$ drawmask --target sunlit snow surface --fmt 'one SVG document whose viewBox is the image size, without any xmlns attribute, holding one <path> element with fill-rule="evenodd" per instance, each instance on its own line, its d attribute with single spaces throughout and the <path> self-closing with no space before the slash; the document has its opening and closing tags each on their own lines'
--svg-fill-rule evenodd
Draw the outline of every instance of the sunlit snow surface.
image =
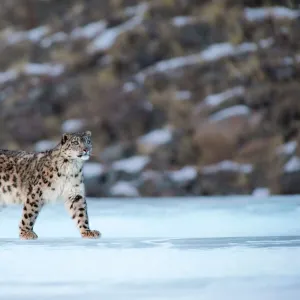
<svg viewBox="0 0 300 300">
<path fill-rule="evenodd" d="M 168 200 L 155 199 L 135 200 L 89 200 L 89 211 L 91 227 L 102 231 L 103 237 L 99 240 L 81 240 L 74 226 L 61 205 L 45 207 L 38 219 L 35 229 L 39 236 L 38 241 L 20 241 L 17 237 L 17 229 L 21 210 L 19 206 L 3 210 L 0 214 L 0 299 L 93 299 L 212 299 L 250 299 L 263 300 L 300 299 L 300 197 L 288 197 L 250 198 L 228 197 L 226 198 L 204 198 Z"/>
</svg>

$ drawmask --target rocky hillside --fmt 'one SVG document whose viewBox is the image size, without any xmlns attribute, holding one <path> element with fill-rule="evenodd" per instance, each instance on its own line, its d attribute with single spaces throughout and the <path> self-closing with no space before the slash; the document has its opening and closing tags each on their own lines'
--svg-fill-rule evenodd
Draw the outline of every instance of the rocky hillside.
<svg viewBox="0 0 300 300">
<path fill-rule="evenodd" d="M 61 133 L 89 129 L 93 131 L 94 157 L 85 167 L 88 196 L 160 196 L 254 194 L 289 194 L 300 193 L 300 150 L 298 141 L 300 124 L 300 1 L 286 0 L 223 0 L 209 1 L 187 0 L 156 0 L 148 1 L 126 0 L 26 0 L 2 0 L 0 21 L 0 147 L 40 151 L 50 147 L 59 141 Z"/>
</svg>

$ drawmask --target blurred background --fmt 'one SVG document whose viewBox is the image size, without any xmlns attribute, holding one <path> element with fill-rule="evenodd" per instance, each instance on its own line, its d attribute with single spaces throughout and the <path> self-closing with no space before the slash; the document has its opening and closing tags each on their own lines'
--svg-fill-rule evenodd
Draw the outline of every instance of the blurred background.
<svg viewBox="0 0 300 300">
<path fill-rule="evenodd" d="M 257 196 L 273 194 L 300 194 L 300 149 L 298 145 L 300 122 L 300 1 L 286 0 L 150 0 L 2 0 L 0 12 L 0 148 L 36 151 L 49 149 L 59 142 L 62 133 L 89 130 L 93 133 L 93 157 L 85 166 L 87 195 L 95 197 L 125 196 L 129 197 L 148 196 L 158 197 L 173 196 L 249 194 Z"/>
</svg>

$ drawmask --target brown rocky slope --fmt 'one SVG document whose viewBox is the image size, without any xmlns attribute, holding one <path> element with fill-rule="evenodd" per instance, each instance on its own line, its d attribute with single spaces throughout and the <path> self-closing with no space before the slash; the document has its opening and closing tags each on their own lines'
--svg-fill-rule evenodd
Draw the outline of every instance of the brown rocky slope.
<svg viewBox="0 0 300 300">
<path fill-rule="evenodd" d="M 300 6 L 298 1 L 228 0 L 219 1 L 167 0 L 138 1 L 134 0 L 87 1 L 47 0 L 3 0 L 0 23 L 0 148 L 42 150 L 52 146 L 59 138 L 62 131 L 92 129 L 94 142 L 94 158 L 86 165 L 87 191 L 89 196 L 164 196 L 253 194 L 295 194 L 300 192 L 300 149 L 298 145 L 300 122 Z"/>
</svg>

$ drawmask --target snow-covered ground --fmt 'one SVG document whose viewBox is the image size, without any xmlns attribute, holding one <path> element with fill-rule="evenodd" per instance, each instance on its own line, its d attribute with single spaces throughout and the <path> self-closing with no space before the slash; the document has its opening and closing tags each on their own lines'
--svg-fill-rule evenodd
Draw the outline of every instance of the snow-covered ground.
<svg viewBox="0 0 300 300">
<path fill-rule="evenodd" d="M 89 200 L 89 213 L 92 228 L 100 229 L 103 235 L 102 239 L 86 241 L 79 238 L 77 231 L 61 205 L 47 206 L 39 217 L 35 228 L 40 237 L 37 241 L 18 241 L 17 236 L 18 223 L 21 212 L 20 207 L 14 207 L 3 210 L 0 215 L 0 299 L 83 299 L 188 299 L 255 299 L 259 300 L 300 299 L 300 197 L 263 197 L 236 197 L 184 199 L 104 200 Z"/>
<path fill-rule="evenodd" d="M 231 89 L 229 89 L 221 93 L 215 94 L 210 95 L 206 97 L 203 101 L 206 105 L 211 106 L 218 106 L 230 99 L 234 97 L 240 96 L 244 95 L 245 91 L 245 90 L 243 87 L 239 86 Z"/>
</svg>

